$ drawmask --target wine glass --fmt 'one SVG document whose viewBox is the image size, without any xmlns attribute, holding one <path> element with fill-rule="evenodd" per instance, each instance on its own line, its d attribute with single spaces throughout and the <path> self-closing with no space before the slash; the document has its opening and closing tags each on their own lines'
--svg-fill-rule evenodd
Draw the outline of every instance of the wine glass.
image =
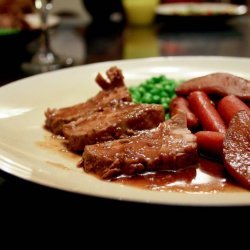
<svg viewBox="0 0 250 250">
<path fill-rule="evenodd" d="M 73 65 L 73 58 L 65 58 L 63 59 L 56 54 L 51 48 L 50 43 L 48 23 L 48 17 L 49 13 L 53 6 L 52 0 L 33 0 L 34 5 L 40 16 L 41 22 L 41 28 L 42 32 L 41 37 L 41 43 L 37 52 L 33 56 L 30 62 L 26 62 L 22 64 L 22 68 L 26 73 L 30 74 L 34 74 L 46 72 L 55 70 Z"/>
</svg>

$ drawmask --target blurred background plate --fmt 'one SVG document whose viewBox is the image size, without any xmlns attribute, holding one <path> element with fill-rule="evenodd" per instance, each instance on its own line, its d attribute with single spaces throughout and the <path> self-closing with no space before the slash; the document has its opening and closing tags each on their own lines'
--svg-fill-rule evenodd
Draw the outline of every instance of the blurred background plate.
<svg viewBox="0 0 250 250">
<path fill-rule="evenodd" d="M 167 4 L 162 4 L 157 7 L 156 12 L 157 14 L 162 15 L 171 16 L 175 15 L 180 16 L 209 16 L 224 15 L 235 16 L 242 15 L 247 13 L 247 7 L 244 5 L 238 5 L 227 3 L 165 3 Z"/>
<path fill-rule="evenodd" d="M 247 6 L 243 5 L 239 5 L 227 3 L 209 3 L 206 2 L 202 3 L 170 3 L 160 4 L 156 9 L 157 21 L 164 23 L 169 27 L 172 26 L 172 27 L 192 28 L 198 27 L 203 28 L 208 28 L 206 27 L 214 28 L 223 26 L 230 19 L 235 17 L 239 17 L 245 15 L 248 11 Z"/>
</svg>

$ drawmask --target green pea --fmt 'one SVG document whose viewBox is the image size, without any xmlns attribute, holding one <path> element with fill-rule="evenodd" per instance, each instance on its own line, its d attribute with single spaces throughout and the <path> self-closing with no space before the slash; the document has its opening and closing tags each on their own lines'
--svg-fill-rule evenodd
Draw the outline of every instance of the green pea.
<svg viewBox="0 0 250 250">
<path fill-rule="evenodd" d="M 131 94 L 133 102 L 138 103 L 155 103 L 163 105 L 164 108 L 166 112 L 166 115 L 168 115 L 169 106 L 171 102 L 172 99 L 176 96 L 175 91 L 176 86 L 182 82 L 184 80 L 180 81 L 175 81 L 177 80 L 167 78 L 164 74 L 159 76 L 155 76 L 148 79 L 137 86 L 130 87 L 129 90 Z"/>
<path fill-rule="evenodd" d="M 152 103 L 158 103 L 156 104 L 161 103 L 161 99 L 160 96 L 155 95 L 153 96 L 152 97 Z"/>
<path fill-rule="evenodd" d="M 166 103 L 161 103 L 161 104 L 165 110 L 168 110 L 169 109 L 169 105 Z"/>
<path fill-rule="evenodd" d="M 166 113 L 165 118 L 165 120 L 169 120 L 170 118 L 170 114 L 168 113 Z"/>
<path fill-rule="evenodd" d="M 153 95 L 158 95 L 162 92 L 158 90 L 159 89 L 153 88 L 151 90 L 150 88 L 150 93 Z"/>
<path fill-rule="evenodd" d="M 150 93 L 145 93 L 142 97 L 142 99 L 141 99 L 143 103 L 152 103 L 152 97 Z"/>
</svg>

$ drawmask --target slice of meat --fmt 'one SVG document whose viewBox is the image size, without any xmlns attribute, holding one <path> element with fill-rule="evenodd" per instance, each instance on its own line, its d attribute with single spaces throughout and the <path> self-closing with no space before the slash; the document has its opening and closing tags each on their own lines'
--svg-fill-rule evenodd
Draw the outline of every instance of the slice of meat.
<svg viewBox="0 0 250 250">
<path fill-rule="evenodd" d="M 250 114 L 245 110 L 243 111 L 239 111 L 233 118 L 229 124 L 228 130 L 227 130 L 223 146 L 224 164 L 229 173 L 240 183 L 244 186 L 250 190 Z"/>
<path fill-rule="evenodd" d="M 142 131 L 136 135 L 131 137 L 102 143 L 88 146 L 86 146 L 79 167 L 83 167 L 84 171 L 93 173 L 104 179 L 111 178 L 123 174 L 130 175 L 146 171 L 169 170 L 176 170 L 184 168 L 196 163 L 197 159 L 197 150 L 196 137 L 186 128 L 186 117 L 184 113 L 179 113 L 171 118 L 171 119 L 162 123 L 156 128 L 149 130 Z"/>
<path fill-rule="evenodd" d="M 203 91 L 207 94 L 214 94 L 222 96 L 230 95 L 234 95 L 238 97 L 243 100 L 250 100 L 250 82 L 247 80 L 237 76 L 231 74 L 225 73 L 214 73 L 205 76 L 194 78 L 180 84 L 176 89 L 176 93 L 179 95 L 188 95 L 192 92 L 198 90 Z"/>
<path fill-rule="evenodd" d="M 134 131 L 152 128 L 158 126 L 159 123 L 165 120 L 165 114 L 164 109 L 162 105 L 144 104 L 122 103 L 114 106 L 105 108 L 102 112 L 95 112 L 90 116 L 86 118 L 81 118 L 74 122 L 64 125 L 63 129 L 63 133 L 68 143 L 68 148 L 73 151 L 80 151 L 84 150 L 85 145 L 89 145 L 105 141 L 117 139 L 125 135 L 129 135 L 134 133 Z"/>
<path fill-rule="evenodd" d="M 123 101 L 131 102 L 131 97 L 129 92 L 126 87 L 118 87 L 108 91 L 103 91 L 99 92 L 96 96 L 83 103 L 78 104 L 70 107 L 66 107 L 58 109 L 48 109 L 45 113 L 46 119 L 45 123 L 45 127 L 51 131 L 56 134 L 62 134 L 62 129 L 63 125 L 76 120 L 82 117 L 87 117 L 94 113 L 94 112 L 99 111 L 106 107 L 111 105 L 117 102 Z"/>
<path fill-rule="evenodd" d="M 46 118 L 45 125 L 46 128 L 55 134 L 62 134 L 62 126 L 81 117 L 87 117 L 93 113 L 102 110 L 104 107 L 112 105 L 116 102 L 128 102 L 132 101 L 131 96 L 124 82 L 124 78 L 121 70 L 116 67 L 112 67 L 106 71 L 108 82 L 99 72 L 95 80 L 97 83 L 103 90 L 96 95 L 85 102 L 68 107 L 58 109 L 54 109 L 48 108 L 45 114 Z"/>
</svg>

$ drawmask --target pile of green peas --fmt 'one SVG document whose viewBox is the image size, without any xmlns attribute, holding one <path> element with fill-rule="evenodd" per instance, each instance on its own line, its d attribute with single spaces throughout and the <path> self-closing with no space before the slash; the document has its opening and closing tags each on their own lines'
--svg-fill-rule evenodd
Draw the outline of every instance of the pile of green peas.
<svg viewBox="0 0 250 250">
<path fill-rule="evenodd" d="M 153 77 L 143 82 L 136 86 L 129 87 L 129 91 L 130 91 L 132 97 L 132 101 L 135 103 L 143 103 L 156 104 L 160 104 L 164 107 L 166 115 L 166 119 L 170 118 L 169 117 L 168 110 L 169 112 L 169 106 L 173 98 L 176 96 L 175 89 L 179 83 L 176 80 L 170 79 L 163 75 L 161 75 L 157 77 Z"/>
</svg>

